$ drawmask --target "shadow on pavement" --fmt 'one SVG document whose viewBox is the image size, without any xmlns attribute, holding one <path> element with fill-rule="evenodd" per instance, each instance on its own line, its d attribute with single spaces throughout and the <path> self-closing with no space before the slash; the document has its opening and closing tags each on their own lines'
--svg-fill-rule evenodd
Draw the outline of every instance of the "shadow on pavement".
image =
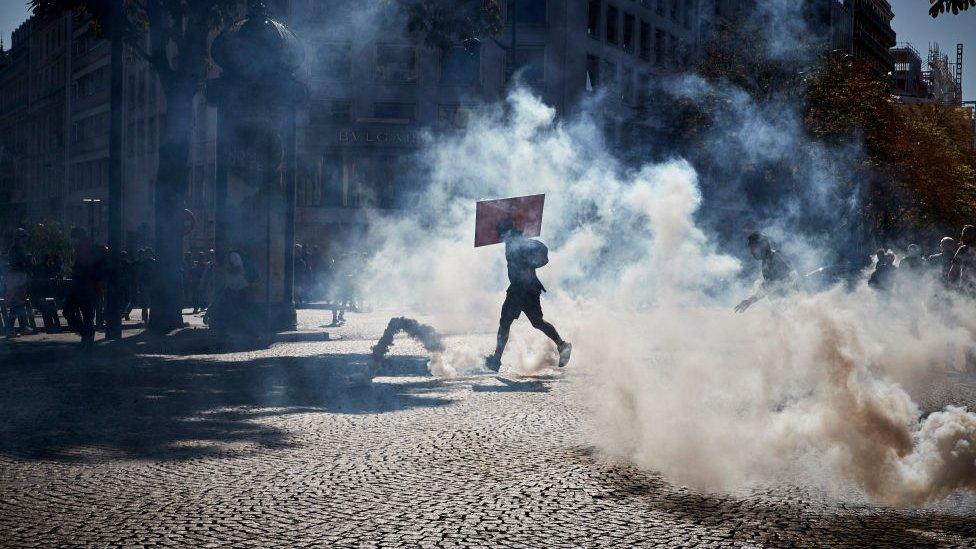
<svg viewBox="0 0 976 549">
<path fill-rule="evenodd" d="M 502 383 L 499 385 L 472 385 L 472 392 L 490 392 L 503 393 L 516 392 L 539 393 L 548 393 L 550 390 L 548 384 L 552 380 L 535 380 L 523 381 L 508 379 L 499 376 L 494 379 Z"/>
<path fill-rule="evenodd" d="M 849 504 L 842 506 L 811 506 L 810 502 L 799 496 L 757 494 L 745 499 L 730 495 L 701 493 L 684 488 L 676 489 L 659 476 L 624 467 L 616 481 L 608 485 L 608 492 L 603 496 L 611 499 L 640 498 L 652 511 L 666 513 L 678 520 L 728 532 L 728 538 L 741 544 L 777 547 L 840 547 L 851 548 L 876 547 L 939 547 L 958 544 L 953 539 L 963 538 L 963 545 L 976 539 L 976 522 L 971 517 L 949 514 L 932 510 L 920 510 Z"/>
<path fill-rule="evenodd" d="M 0 454 L 22 459 L 86 460 L 120 458 L 186 459 L 252 450 L 255 444 L 265 447 L 289 446 L 289 432 L 259 419 L 290 414 L 311 413 L 371 414 L 448 404 L 450 400 L 425 393 L 438 388 L 439 382 L 350 384 L 349 378 L 362 373 L 370 357 L 357 354 L 298 357 L 264 357 L 235 360 L 219 357 L 148 356 L 123 350 L 121 346 L 110 353 L 101 347 L 91 359 L 80 359 L 70 346 L 51 342 L 13 360 L 7 351 L 0 358 Z M 424 357 L 401 357 L 396 364 L 427 365 Z"/>
</svg>

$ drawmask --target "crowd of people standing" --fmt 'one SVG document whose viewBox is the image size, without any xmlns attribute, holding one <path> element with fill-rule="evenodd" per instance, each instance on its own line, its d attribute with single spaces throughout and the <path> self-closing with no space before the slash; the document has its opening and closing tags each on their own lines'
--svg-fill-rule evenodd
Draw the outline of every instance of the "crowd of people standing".
<svg viewBox="0 0 976 549">
<path fill-rule="evenodd" d="M 926 256 L 919 245 L 912 243 L 907 248 L 907 252 L 896 265 L 897 256 L 892 250 L 878 249 L 875 255 L 875 264 L 868 280 L 869 286 L 882 291 L 891 290 L 900 279 L 907 279 L 908 275 L 918 276 L 924 274 L 932 274 L 944 288 L 953 290 L 972 298 L 976 297 L 976 228 L 972 225 L 966 225 L 962 230 L 958 240 L 950 236 L 943 237 L 940 242 L 938 252 Z"/>
<path fill-rule="evenodd" d="M 44 331 L 57 332 L 62 331 L 61 316 L 66 320 L 68 328 L 81 336 L 83 346 L 91 347 L 97 330 L 105 329 L 107 316 L 116 314 L 125 320 L 133 320 L 133 311 L 138 309 L 143 326 L 150 322 L 153 284 L 157 275 L 156 258 L 152 248 L 138 248 L 133 255 L 126 250 L 120 251 L 118 273 L 112 271 L 108 248 L 93 241 L 85 229 L 77 227 L 70 231 L 70 252 L 50 253 L 36 259 L 28 250 L 28 232 L 24 229 L 17 229 L 0 270 L 0 327 L 8 339 L 38 332 L 35 311 L 41 314 Z M 315 245 L 295 246 L 295 300 L 298 307 L 316 302 L 332 309 L 332 325 L 344 324 L 347 309 L 359 310 L 363 304 L 356 297 L 355 275 L 365 258 L 362 254 L 349 254 L 338 261 Z M 214 250 L 185 253 L 182 264 L 183 307 L 192 309 L 192 314 L 208 312 L 203 321 L 212 325 L 215 316 L 207 311 L 224 303 L 239 303 L 245 300 L 243 292 L 250 283 L 247 261 L 238 252 L 231 252 L 223 268 L 223 285 L 215 288 L 218 268 Z M 107 290 L 112 279 L 118 283 L 120 309 L 114 312 L 107 311 Z"/>
</svg>

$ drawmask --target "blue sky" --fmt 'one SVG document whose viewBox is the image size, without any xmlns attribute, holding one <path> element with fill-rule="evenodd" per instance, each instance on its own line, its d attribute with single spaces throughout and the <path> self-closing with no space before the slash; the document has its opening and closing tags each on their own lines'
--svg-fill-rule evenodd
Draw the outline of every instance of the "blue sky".
<svg viewBox="0 0 976 549">
<path fill-rule="evenodd" d="M 890 0 L 895 14 L 893 26 L 898 36 L 898 42 L 910 42 L 925 56 L 929 42 L 938 42 L 954 60 L 956 43 L 963 43 L 965 52 L 964 71 L 964 95 L 966 100 L 976 100 L 976 10 L 971 9 L 957 16 L 948 15 L 933 19 L 927 13 L 929 3 L 925 0 Z M 4 38 L 4 42 L 9 45 L 10 32 L 28 16 L 27 0 L 0 0 L 0 31 Z"/>
<path fill-rule="evenodd" d="M 9 48 L 10 40 L 10 35 L 13 30 L 28 17 L 28 9 L 27 0 L 0 0 L 0 34 L 3 38 L 4 45 Z"/>
</svg>

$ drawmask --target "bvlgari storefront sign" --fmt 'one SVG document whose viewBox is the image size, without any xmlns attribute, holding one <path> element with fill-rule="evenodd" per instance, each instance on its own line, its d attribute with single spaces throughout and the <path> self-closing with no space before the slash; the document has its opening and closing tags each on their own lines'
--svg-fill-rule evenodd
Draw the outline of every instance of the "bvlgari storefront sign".
<svg viewBox="0 0 976 549">
<path fill-rule="evenodd" d="M 411 147 L 422 145 L 422 135 L 419 131 L 400 128 L 343 128 L 338 130 L 337 137 L 337 145 L 344 145 Z"/>
</svg>

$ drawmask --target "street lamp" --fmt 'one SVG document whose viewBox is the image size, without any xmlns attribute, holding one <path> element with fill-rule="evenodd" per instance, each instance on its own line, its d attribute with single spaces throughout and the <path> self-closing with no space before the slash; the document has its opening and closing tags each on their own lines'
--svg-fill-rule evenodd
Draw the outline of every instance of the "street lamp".
<svg viewBox="0 0 976 549">
<path fill-rule="evenodd" d="M 83 201 L 88 207 L 88 221 L 89 237 L 95 240 L 94 229 L 95 208 L 101 203 L 101 199 L 88 198 L 84 198 Z"/>
</svg>

